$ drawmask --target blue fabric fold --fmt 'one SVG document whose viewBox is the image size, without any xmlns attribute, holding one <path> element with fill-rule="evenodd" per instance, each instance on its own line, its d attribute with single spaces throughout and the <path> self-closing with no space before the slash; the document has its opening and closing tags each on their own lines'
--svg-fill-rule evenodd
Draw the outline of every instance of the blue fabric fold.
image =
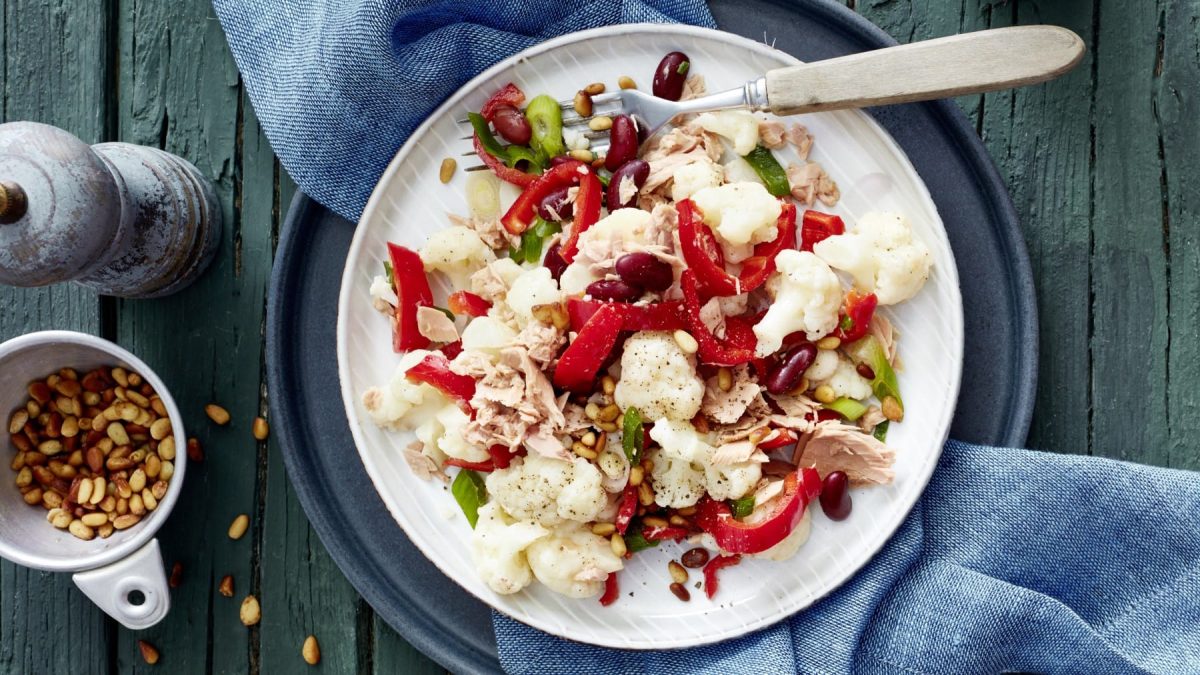
<svg viewBox="0 0 1200 675">
<path fill-rule="evenodd" d="M 783 622 L 743 638 L 700 648 L 648 653 L 598 648 L 558 639 L 500 615 L 493 618 L 503 666 L 510 673 L 900 673 L 1078 672 L 1083 673 L 1200 673 L 1200 474 L 1087 457 L 978 446 L 951 440 L 922 499 L 887 545 L 851 580 L 812 607 Z"/>
<path fill-rule="evenodd" d="M 472 77 L 507 56 L 552 37 L 589 28 L 620 23 L 684 23 L 716 27 L 703 0 L 393 0 L 215 0 L 214 4 L 259 121 L 281 163 L 304 192 L 350 221 L 357 221 L 373 188 L 392 157 L 411 133 L 440 103 Z"/>
<path fill-rule="evenodd" d="M 798 616 L 751 635 L 707 647 L 665 652 L 626 652 L 562 641 L 497 614 L 494 622 L 503 667 L 513 673 L 732 673 L 849 672 L 962 673 L 1012 671 L 1103 673 L 1200 671 L 1200 480 L 1196 474 L 1092 458 L 983 447 L 950 441 L 927 491 L 889 544 L 849 582 Z M 474 75 L 504 57 L 550 37 L 601 25 L 632 22 L 684 22 L 713 27 L 713 20 L 702 0 L 494 0 L 216 0 L 215 5 L 258 117 L 284 167 L 306 193 L 350 220 L 357 220 L 378 177 L 409 134 L 443 100 Z"/>
</svg>

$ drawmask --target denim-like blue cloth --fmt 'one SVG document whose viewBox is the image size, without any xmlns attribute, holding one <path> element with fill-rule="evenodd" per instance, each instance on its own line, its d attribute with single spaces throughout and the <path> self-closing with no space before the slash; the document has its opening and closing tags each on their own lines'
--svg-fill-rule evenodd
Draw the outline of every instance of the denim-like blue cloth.
<svg viewBox="0 0 1200 675">
<path fill-rule="evenodd" d="M 973 446 L 951 441 L 925 495 L 888 545 L 847 584 L 796 617 L 747 637 L 699 649 L 651 653 L 592 648 L 554 638 L 501 616 L 494 618 L 502 664 L 513 673 L 729 673 L 852 672 L 966 673 L 1012 670 L 1043 672 L 1200 672 L 1200 476 L 1092 458 Z M 712 17 L 701 0 L 392 0 L 215 0 L 216 8 L 260 121 L 284 166 L 306 193 L 351 220 L 357 219 L 378 177 L 411 130 L 465 81 L 501 58 L 550 37 L 580 29 L 619 22 L 676 21 L 712 26 Z"/>
<path fill-rule="evenodd" d="M 690 650 L 638 653 L 585 646 L 556 638 L 499 615 L 493 618 L 503 666 L 511 673 L 834 673 L 994 673 L 1003 671 L 1065 673 L 1200 672 L 1200 474 L 1087 457 L 985 447 L 950 440 L 927 491 L 891 541 L 855 577 L 820 602 L 787 621 L 739 639 Z"/>
<path fill-rule="evenodd" d="M 716 27 L 703 0 L 217 0 L 214 4 L 260 122 L 282 165 L 305 193 L 351 221 L 357 221 L 378 178 L 408 136 L 449 95 L 476 74 L 509 55 L 555 36 L 604 25 L 643 22 L 680 22 Z"/>
</svg>

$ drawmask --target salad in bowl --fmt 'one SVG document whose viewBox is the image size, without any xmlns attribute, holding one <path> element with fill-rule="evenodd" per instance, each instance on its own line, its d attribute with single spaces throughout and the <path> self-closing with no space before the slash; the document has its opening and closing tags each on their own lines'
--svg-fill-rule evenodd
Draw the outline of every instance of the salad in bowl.
<svg viewBox="0 0 1200 675">
<path fill-rule="evenodd" d="M 614 603 L 620 598 L 620 574 L 630 559 L 649 548 L 676 547 L 663 580 L 680 601 L 690 601 L 687 568 L 700 569 L 706 597 L 718 594 L 718 571 L 751 556 L 781 562 L 802 554 L 815 507 L 835 522 L 851 514 L 853 493 L 892 482 L 897 452 L 887 444 L 888 426 L 904 422 L 905 406 L 896 373 L 902 367 L 899 337 L 885 313 L 919 294 L 933 267 L 930 251 L 901 212 L 869 212 L 850 223 L 828 212 L 841 198 L 836 178 L 808 155 L 817 140 L 805 127 L 738 110 L 679 117 L 668 130 L 646 140 L 631 117 L 602 115 L 589 101 L 605 84 L 586 85 L 567 111 L 545 92 L 533 97 L 510 82 L 469 115 L 475 151 L 485 170 L 470 173 L 462 208 L 418 250 L 389 243 L 367 301 L 380 311 L 378 331 L 391 330 L 396 372 L 362 392 L 361 404 L 371 422 L 387 430 L 415 435 L 403 455 L 415 476 L 446 483 L 471 528 L 471 556 L 481 580 L 496 594 L 515 594 L 537 582 L 564 596 Z M 654 94 L 675 99 L 702 95 L 705 80 L 685 54 L 673 51 L 658 64 Z M 784 150 L 798 161 L 780 162 Z M 519 192 L 507 205 L 503 192 Z"/>
</svg>

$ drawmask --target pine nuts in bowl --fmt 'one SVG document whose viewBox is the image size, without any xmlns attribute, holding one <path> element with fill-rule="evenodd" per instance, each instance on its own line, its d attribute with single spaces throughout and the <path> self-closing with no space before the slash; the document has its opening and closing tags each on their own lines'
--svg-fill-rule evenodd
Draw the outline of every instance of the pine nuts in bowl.
<svg viewBox="0 0 1200 675">
<path fill-rule="evenodd" d="M 0 485 L 0 557 L 40 570 L 77 572 L 75 582 L 100 607 L 129 628 L 144 628 L 162 619 L 169 606 L 166 578 L 154 535 L 168 517 L 180 491 L 186 469 L 186 438 L 180 414 L 164 383 L 141 360 L 115 344 L 90 335 L 65 331 L 48 331 L 20 336 L 0 345 L 0 408 L 6 433 L 2 443 L 10 469 L 8 485 Z"/>
</svg>

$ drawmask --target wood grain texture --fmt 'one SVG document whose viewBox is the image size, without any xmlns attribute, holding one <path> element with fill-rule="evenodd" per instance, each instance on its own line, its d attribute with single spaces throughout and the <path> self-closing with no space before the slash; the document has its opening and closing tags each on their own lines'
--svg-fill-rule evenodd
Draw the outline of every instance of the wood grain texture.
<svg viewBox="0 0 1200 675">
<path fill-rule="evenodd" d="M 1163 170 L 1162 181 L 1164 190 L 1163 225 L 1167 248 L 1169 295 L 1167 411 L 1170 437 L 1165 460 L 1169 466 L 1200 470 L 1200 385 L 1200 359 L 1197 354 L 1200 341 L 1200 193 L 1197 189 L 1200 172 L 1200 60 L 1200 0 L 1189 0 L 1170 3 L 1162 15 L 1160 62 L 1155 68 L 1156 84 L 1154 102 Z"/>
<path fill-rule="evenodd" d="M 105 31 L 105 5 L 94 2 L 6 0 L 0 10 L 0 108 L 2 121 L 32 120 L 57 125 L 92 143 L 106 140 L 106 92 L 108 40 Z M 112 672 L 108 648 L 116 626 L 75 589 L 69 575 L 36 572 L 0 560 L 0 673 Z M 96 333 L 100 330 L 100 303 L 94 294 L 71 285 L 34 289 L 0 288 L 0 341 L 31 331 L 57 328 Z M 54 648 L 46 637 L 51 636 L 72 648 Z"/>
<path fill-rule="evenodd" d="M 1092 277 L 1091 357 L 1092 361 L 1092 453 L 1160 465 L 1169 463 L 1167 386 L 1168 310 L 1168 274 L 1159 137 L 1154 108 L 1155 78 L 1161 6 L 1149 1 L 1130 3 L 1119 0 L 1100 0 L 1098 12 L 1094 130 Z"/>
<path fill-rule="evenodd" d="M 888 48 L 772 70 L 765 74 L 771 111 L 779 115 L 785 115 L 914 102 L 983 92 L 1038 83 L 1073 69 L 1083 54 L 1083 42 L 1069 31 L 1054 26 L 1018 26 L 942 37 Z"/>
</svg>

